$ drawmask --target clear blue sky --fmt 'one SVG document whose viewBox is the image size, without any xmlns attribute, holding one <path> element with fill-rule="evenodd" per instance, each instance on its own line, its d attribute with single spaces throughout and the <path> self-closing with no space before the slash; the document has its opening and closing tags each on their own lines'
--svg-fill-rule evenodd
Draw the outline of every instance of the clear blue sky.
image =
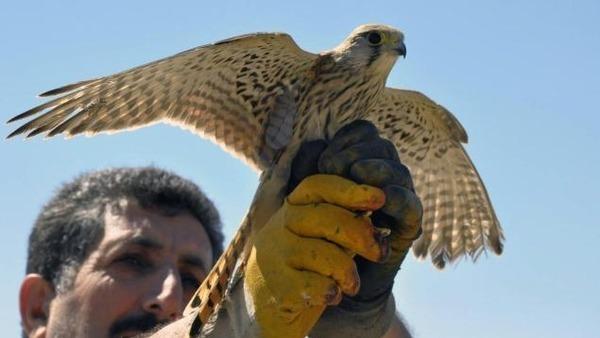
<svg viewBox="0 0 600 338">
<path fill-rule="evenodd" d="M 405 32 L 409 57 L 399 62 L 390 77 L 387 85 L 420 90 L 455 113 L 471 137 L 467 148 L 486 183 L 507 237 L 505 255 L 484 257 L 476 264 L 465 261 L 442 272 L 410 257 L 400 273 L 394 290 L 399 308 L 418 337 L 597 337 L 600 333 L 600 308 L 599 265 L 600 223 L 595 212 L 599 209 L 600 136 L 600 3 L 596 1 L 389 1 L 253 1 L 165 1 L 153 4 L 148 1 L 101 1 L 90 4 L 74 1 L 6 2 L 0 12 L 0 116 L 3 121 L 43 101 L 34 97 L 40 92 L 80 80 L 105 75 L 219 39 L 255 31 L 282 31 L 290 33 L 303 48 L 316 52 L 335 46 L 359 23 L 392 24 Z M 17 292 L 24 270 L 27 237 L 38 210 L 60 184 L 84 170 L 115 166 L 152 164 L 175 171 L 197 182 L 216 203 L 223 216 L 228 239 L 246 210 L 258 179 L 255 173 L 217 147 L 185 131 L 173 127 L 157 126 L 129 133 L 91 138 L 0 141 L 1 167 L 0 224 L 3 234 L 0 239 L 3 277 L 0 281 L 0 324 L 6 337 L 19 335 Z M 4 136 L 16 126 L 1 125 L 0 134 Z"/>
</svg>

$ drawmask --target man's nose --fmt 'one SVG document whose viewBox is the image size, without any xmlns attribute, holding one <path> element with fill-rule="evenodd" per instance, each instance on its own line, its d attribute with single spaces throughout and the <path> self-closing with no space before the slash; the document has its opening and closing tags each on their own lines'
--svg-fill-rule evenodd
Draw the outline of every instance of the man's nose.
<svg viewBox="0 0 600 338">
<path fill-rule="evenodd" d="M 179 318 L 183 311 L 183 292 L 181 282 L 179 276 L 178 271 L 173 269 L 166 269 L 168 270 L 160 274 L 160 278 L 157 278 L 156 284 L 146 298 L 143 305 L 145 311 L 152 313 L 161 321 L 172 321 Z"/>
</svg>

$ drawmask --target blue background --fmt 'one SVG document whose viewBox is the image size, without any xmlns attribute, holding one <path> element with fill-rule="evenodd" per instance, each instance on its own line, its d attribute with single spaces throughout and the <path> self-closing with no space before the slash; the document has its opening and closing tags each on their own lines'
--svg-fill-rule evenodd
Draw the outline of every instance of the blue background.
<svg viewBox="0 0 600 338">
<path fill-rule="evenodd" d="M 282 31 L 291 34 L 301 47 L 314 53 L 334 47 L 359 23 L 387 23 L 405 31 L 408 57 L 397 64 L 388 81 L 389 86 L 420 90 L 453 111 L 468 131 L 471 143 L 466 147 L 486 183 L 507 237 L 504 255 L 483 257 L 475 264 L 466 260 L 439 273 L 428 263 L 409 258 L 397 278 L 394 290 L 399 308 L 417 337 L 598 337 L 600 333 L 599 251 L 600 233 L 598 218 L 600 157 L 598 152 L 600 75 L 600 3 L 596 1 L 393 1 L 253 1 L 174 1 L 155 3 L 144 1 L 106 1 L 90 3 L 71 1 L 5 2 L 0 11 L 0 119 L 5 120 L 43 101 L 34 95 L 66 83 L 106 75 L 223 38 L 255 31 Z M 0 223 L 1 235 L 0 324 L 7 338 L 19 335 L 17 292 L 24 271 L 27 235 L 40 208 L 58 186 L 82 171 L 110 166 L 155 165 L 172 170 L 198 183 L 216 203 L 222 214 L 229 239 L 246 210 L 257 183 L 257 175 L 222 149 L 185 131 L 169 126 L 155 126 L 129 133 L 65 140 L 60 138 L 0 141 Z M 7 135 L 17 124 L 0 126 L 0 135 Z"/>
</svg>

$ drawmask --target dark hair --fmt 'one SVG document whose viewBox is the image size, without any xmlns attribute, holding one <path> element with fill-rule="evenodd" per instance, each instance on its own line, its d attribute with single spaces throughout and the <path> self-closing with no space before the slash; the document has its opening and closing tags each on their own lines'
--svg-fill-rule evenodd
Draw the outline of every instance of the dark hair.
<svg viewBox="0 0 600 338">
<path fill-rule="evenodd" d="M 123 198 L 134 198 L 143 209 L 155 208 L 170 215 L 188 212 L 202 224 L 207 233 L 211 243 L 214 260 L 218 258 L 223 250 L 223 237 L 219 215 L 213 204 L 201 191 L 197 185 L 172 173 L 152 167 L 141 168 L 117 168 L 85 173 L 71 182 L 64 184 L 42 210 L 37 219 L 29 239 L 27 265 L 26 272 L 40 274 L 54 285 L 58 292 L 68 287 L 81 264 L 100 241 L 104 233 L 104 213 L 107 208 Z"/>
</svg>

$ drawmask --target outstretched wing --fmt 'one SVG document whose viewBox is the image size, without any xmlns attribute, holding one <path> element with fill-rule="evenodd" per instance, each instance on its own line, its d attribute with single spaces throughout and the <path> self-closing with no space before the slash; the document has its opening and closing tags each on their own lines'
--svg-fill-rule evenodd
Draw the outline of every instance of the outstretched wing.
<svg viewBox="0 0 600 338">
<path fill-rule="evenodd" d="M 71 136 L 83 133 L 89 135 L 101 132 L 114 132 L 141 127 L 160 122 L 175 124 L 211 139 L 258 168 L 262 167 L 259 154 L 268 113 L 277 95 L 283 88 L 300 80 L 317 56 L 301 50 L 289 35 L 280 33 L 259 33 L 238 37 L 199 47 L 141 66 L 119 73 L 101 78 L 72 84 L 46 92 L 40 95 L 58 97 L 12 118 L 9 122 L 38 115 L 14 131 L 8 137 L 25 133 L 28 137 L 43 133 L 50 137 L 59 134 Z"/>
<path fill-rule="evenodd" d="M 461 144 L 467 142 L 467 134 L 456 118 L 451 113 L 419 92 L 387 88 L 378 102 L 369 112 L 369 118 L 379 129 L 383 136 L 391 140 L 397 148 L 401 159 L 411 170 L 417 193 L 422 200 L 424 212 L 423 221 L 423 233 L 413 246 L 414 254 L 420 258 L 425 258 L 429 253 L 434 264 L 440 268 L 466 254 L 476 260 L 487 247 L 497 254 L 503 252 L 503 233 L 484 185 L 472 162 Z"/>
</svg>

